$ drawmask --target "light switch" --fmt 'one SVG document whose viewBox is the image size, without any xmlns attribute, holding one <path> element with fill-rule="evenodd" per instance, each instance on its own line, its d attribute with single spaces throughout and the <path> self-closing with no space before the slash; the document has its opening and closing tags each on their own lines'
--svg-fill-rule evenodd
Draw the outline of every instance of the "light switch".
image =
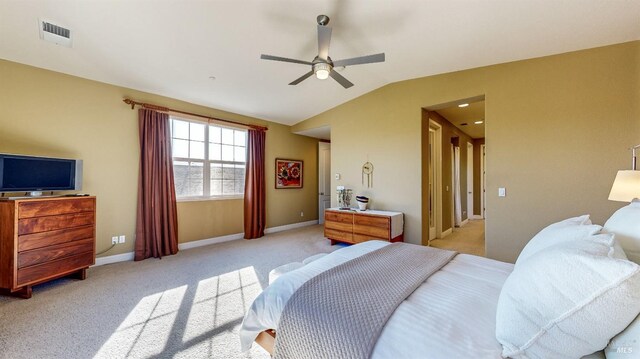
<svg viewBox="0 0 640 359">
<path fill-rule="evenodd" d="M 336 173 L 335 175 L 335 179 L 338 180 L 340 180 L 340 176 L 341 177 L 339 173 Z"/>
<path fill-rule="evenodd" d="M 498 191 L 498 196 L 501 197 L 506 197 L 506 188 L 499 188 Z"/>
</svg>

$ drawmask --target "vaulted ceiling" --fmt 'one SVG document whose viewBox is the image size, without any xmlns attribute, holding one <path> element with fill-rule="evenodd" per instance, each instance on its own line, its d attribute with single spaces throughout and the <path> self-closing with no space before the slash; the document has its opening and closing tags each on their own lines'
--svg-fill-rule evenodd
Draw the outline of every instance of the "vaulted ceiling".
<svg viewBox="0 0 640 359">
<path fill-rule="evenodd" d="M 103 82 L 172 97 L 194 103 L 286 124 L 294 124 L 392 82 L 459 70 L 640 39 L 640 1 L 620 0 L 414 0 L 383 1 L 379 0 L 288 0 L 226 0 L 206 1 L 182 0 L 2 0 L 0 7 L 0 58 Z M 345 68 L 341 73 L 356 85 L 346 90 L 332 79 L 320 80 L 312 77 L 296 86 L 287 85 L 310 69 L 304 65 L 259 60 L 262 53 L 311 61 L 317 53 L 316 15 L 328 14 L 333 33 L 329 54 L 334 60 L 382 52 L 386 52 L 386 62 Z M 56 45 L 39 39 L 38 20 L 45 20 L 72 30 L 72 48 Z"/>
</svg>

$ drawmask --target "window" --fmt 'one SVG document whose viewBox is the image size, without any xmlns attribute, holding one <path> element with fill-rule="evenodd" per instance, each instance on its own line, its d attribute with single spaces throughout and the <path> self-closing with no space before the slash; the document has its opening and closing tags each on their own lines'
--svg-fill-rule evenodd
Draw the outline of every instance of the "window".
<svg viewBox="0 0 640 359">
<path fill-rule="evenodd" d="M 176 191 L 177 198 L 238 197 L 243 195 L 245 178 L 247 132 L 244 130 L 190 121 L 171 117 L 171 128 L 173 165 Z"/>
</svg>

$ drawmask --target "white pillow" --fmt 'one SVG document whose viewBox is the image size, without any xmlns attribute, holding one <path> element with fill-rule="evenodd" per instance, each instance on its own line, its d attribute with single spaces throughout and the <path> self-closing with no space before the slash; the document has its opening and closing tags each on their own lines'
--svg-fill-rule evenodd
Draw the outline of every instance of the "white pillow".
<svg viewBox="0 0 640 359">
<path fill-rule="evenodd" d="M 593 225 L 587 214 L 581 216 L 567 219 L 550 225 L 543 229 L 531 239 L 523 249 L 517 259 L 515 265 L 517 267 L 525 260 L 541 250 L 564 241 L 569 241 L 597 234 L 603 228 L 598 225 Z"/>
<path fill-rule="evenodd" d="M 638 316 L 625 330 L 613 338 L 605 349 L 605 355 L 607 359 L 629 359 L 633 357 L 637 357 L 640 353 L 640 316 Z"/>
<path fill-rule="evenodd" d="M 580 239 L 556 244 L 538 252 L 516 267 L 505 282 L 498 301 L 496 320 L 496 338 L 503 345 L 503 357 L 524 358 L 577 358 L 603 349 L 612 337 L 623 330 L 640 313 L 640 266 L 630 261 L 616 258 L 613 234 L 599 234 L 586 240 Z"/>
<path fill-rule="evenodd" d="M 603 232 L 614 233 L 618 242 L 619 242 L 629 259 L 637 263 L 640 263 L 640 201 L 634 201 L 614 213 L 605 224 L 603 228 Z"/>
</svg>

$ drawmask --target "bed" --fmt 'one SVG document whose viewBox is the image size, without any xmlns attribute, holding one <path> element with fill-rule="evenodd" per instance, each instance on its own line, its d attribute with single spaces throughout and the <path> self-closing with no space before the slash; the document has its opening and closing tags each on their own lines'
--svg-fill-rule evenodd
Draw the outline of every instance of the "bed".
<svg viewBox="0 0 640 359">
<path fill-rule="evenodd" d="M 385 325 L 371 353 L 371 358 L 503 358 L 506 349 L 496 335 L 496 325 L 500 295 L 505 283 L 514 270 L 514 265 L 486 258 L 463 254 L 459 254 L 417 287 L 396 309 Z M 383 241 L 369 241 L 338 250 L 281 276 L 257 297 L 246 314 L 239 333 L 242 350 L 247 351 L 255 340 L 271 353 L 281 316 L 289 300 L 302 285 L 319 274 L 353 259 L 380 249 L 391 244 Z M 603 228 L 585 221 L 589 216 L 572 218 L 571 226 L 579 228 L 581 235 L 588 230 L 596 242 L 613 241 L 613 235 L 604 239 L 605 234 L 596 234 Z M 634 304 L 627 314 L 613 329 L 605 328 L 598 335 L 607 335 L 607 341 L 617 333 L 621 332 L 640 312 L 640 306 Z M 550 238 L 558 238 L 558 233 L 567 230 L 561 226 L 561 231 L 543 235 L 545 230 L 531 241 L 539 247 L 557 245 L 558 240 L 554 239 L 555 243 L 543 243 Z M 625 255 L 624 259 L 616 258 L 616 262 L 637 273 L 637 265 L 627 260 Z M 547 258 L 535 253 L 540 249 L 532 245 L 525 252 L 534 259 L 528 262 L 535 262 L 537 257 Z M 534 352 L 523 352 L 512 357 L 536 357 Z M 589 356 L 591 358 L 604 358 L 604 352 L 600 351 Z M 612 317 L 615 315 L 603 311 L 601 315 Z M 637 280 L 634 285 L 640 284 L 640 276 L 634 276 Z M 553 250 L 554 254 L 563 252 L 561 248 Z M 629 289 L 637 294 L 639 286 Z M 605 346 L 600 342 L 596 347 L 601 349 Z M 607 330 L 612 330 L 611 334 L 603 334 Z M 637 302 L 639 297 L 633 297 L 632 301 Z M 547 328 L 549 333 L 553 333 L 553 328 Z M 579 245 L 584 245 L 585 241 L 581 240 Z M 640 203 L 636 207 L 640 212 Z"/>
</svg>

